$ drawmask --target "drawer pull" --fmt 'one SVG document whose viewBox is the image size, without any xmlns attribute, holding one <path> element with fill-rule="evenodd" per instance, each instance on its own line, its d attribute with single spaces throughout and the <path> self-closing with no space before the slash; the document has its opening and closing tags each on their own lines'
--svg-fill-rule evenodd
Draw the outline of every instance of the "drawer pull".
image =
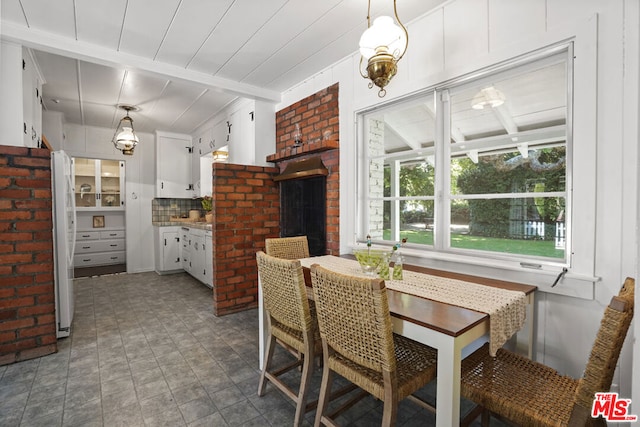
<svg viewBox="0 0 640 427">
<path fill-rule="evenodd" d="M 89 249 L 92 247 L 90 246 L 83 246 L 83 249 Z"/>
<path fill-rule="evenodd" d="M 117 233 L 111 233 L 108 235 L 113 236 L 117 236 Z"/>
<path fill-rule="evenodd" d="M 116 247 L 119 245 L 115 244 L 110 244 L 111 247 Z"/>
<path fill-rule="evenodd" d="M 92 260 L 90 259 L 83 259 L 83 262 L 89 262 Z"/>
<path fill-rule="evenodd" d="M 86 238 L 91 236 L 89 235 L 83 235 L 80 237 L 85 237 Z"/>
<path fill-rule="evenodd" d="M 115 260 L 116 260 L 119 258 L 116 256 L 112 257 L 110 257 L 110 259 Z"/>
</svg>

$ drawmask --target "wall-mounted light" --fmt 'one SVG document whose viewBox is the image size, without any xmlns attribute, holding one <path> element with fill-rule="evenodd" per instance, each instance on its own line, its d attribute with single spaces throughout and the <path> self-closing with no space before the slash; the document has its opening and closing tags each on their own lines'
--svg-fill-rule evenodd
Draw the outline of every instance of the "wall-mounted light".
<svg viewBox="0 0 640 427">
<path fill-rule="evenodd" d="M 139 139 L 135 133 L 133 125 L 133 120 L 129 115 L 129 111 L 138 111 L 137 107 L 130 105 L 121 104 L 116 107 L 126 110 L 126 115 L 119 122 L 114 134 L 112 141 L 115 147 L 125 155 L 133 155 L 133 151 L 139 141 Z"/>
<path fill-rule="evenodd" d="M 493 108 L 497 107 L 501 105 L 505 102 L 505 95 L 499 90 L 492 86 L 490 86 L 480 90 L 473 98 L 472 103 L 472 108 L 475 109 Z"/>
<path fill-rule="evenodd" d="M 370 12 L 371 0 L 369 0 L 367 18 L 368 29 L 362 35 L 359 43 L 361 56 L 360 63 L 360 72 L 363 77 L 371 80 L 368 88 L 372 88 L 374 84 L 380 88 L 378 93 L 378 97 L 384 97 L 386 93 L 385 87 L 397 71 L 397 62 L 403 57 L 408 45 L 408 32 L 398 17 L 396 5 L 396 0 L 394 0 L 394 13 L 398 26 L 390 16 L 381 16 L 375 19 L 371 26 Z M 363 59 L 367 60 L 366 74 L 362 69 Z"/>
<path fill-rule="evenodd" d="M 227 160 L 228 158 L 228 152 L 226 151 L 215 151 L 212 153 L 213 161 L 216 162 L 223 162 Z"/>
</svg>

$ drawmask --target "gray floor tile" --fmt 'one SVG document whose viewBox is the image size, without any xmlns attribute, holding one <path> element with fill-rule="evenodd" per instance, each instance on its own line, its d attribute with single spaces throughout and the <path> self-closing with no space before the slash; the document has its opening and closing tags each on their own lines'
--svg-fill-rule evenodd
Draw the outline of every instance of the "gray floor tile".
<svg viewBox="0 0 640 427">
<path fill-rule="evenodd" d="M 210 415 L 218 411 L 216 407 L 209 397 L 203 397 L 192 400 L 179 406 L 181 412 L 186 423 L 190 423 L 199 419 Z"/>
<path fill-rule="evenodd" d="M 140 407 L 140 405 L 137 401 L 136 403 L 123 407 L 118 408 L 116 411 L 110 412 L 104 412 L 103 417 L 105 427 L 143 427 L 145 426 Z"/>
<path fill-rule="evenodd" d="M 261 415 L 257 410 L 249 401 L 245 400 L 222 409 L 220 412 L 227 423 L 231 426 L 237 426 L 242 425 L 246 422 Z"/>
<path fill-rule="evenodd" d="M 76 304 L 71 336 L 58 341 L 58 353 L 40 358 L 0 367 L 0 423 L 1 427 L 40 426 L 174 426 L 276 426 L 291 425 L 295 410 L 293 402 L 271 385 L 264 396 L 257 397 L 258 369 L 257 309 L 220 317 L 213 316 L 210 290 L 186 274 L 160 276 L 152 273 L 122 274 L 75 280 Z M 354 426 L 378 424 L 381 416 L 380 405 L 368 400 L 349 410 L 341 420 Z M 433 426 L 433 416 L 412 405 L 403 403 L 398 426 Z M 316 399 L 321 376 L 319 371 L 313 375 L 310 399 Z M 296 390 L 299 383 L 299 372 L 293 372 L 283 377 Z M 286 363 L 291 357 L 289 353 L 278 349 L 277 360 Z M 314 412 L 305 415 L 304 426 L 312 425 Z M 427 396 L 433 395 L 432 389 L 421 390 Z M 503 426 L 492 418 L 491 426 Z"/>
</svg>

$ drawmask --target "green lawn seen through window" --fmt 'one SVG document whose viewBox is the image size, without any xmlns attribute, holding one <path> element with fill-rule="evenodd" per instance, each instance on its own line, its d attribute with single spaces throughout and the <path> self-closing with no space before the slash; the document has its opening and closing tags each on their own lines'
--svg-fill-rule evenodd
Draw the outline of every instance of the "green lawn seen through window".
<svg viewBox="0 0 640 427">
<path fill-rule="evenodd" d="M 525 240 L 475 236 L 464 233 L 459 233 L 451 232 L 451 245 L 453 248 L 489 251 L 501 253 L 517 254 L 553 258 L 564 258 L 564 250 L 555 248 L 555 242 L 552 240 Z M 409 243 L 433 246 L 433 230 L 401 230 L 401 238 L 406 238 Z M 390 241 L 390 230 L 384 230 L 383 235 L 383 240 Z"/>
</svg>

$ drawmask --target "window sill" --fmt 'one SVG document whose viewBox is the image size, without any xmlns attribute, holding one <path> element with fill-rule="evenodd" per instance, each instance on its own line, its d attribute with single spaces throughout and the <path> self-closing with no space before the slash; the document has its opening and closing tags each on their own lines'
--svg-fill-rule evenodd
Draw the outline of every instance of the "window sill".
<svg viewBox="0 0 640 427">
<path fill-rule="evenodd" d="M 562 266 L 552 265 L 541 265 L 539 269 L 523 267 L 516 261 L 511 262 L 451 253 L 439 253 L 409 248 L 401 248 L 405 263 L 420 266 L 459 273 L 491 278 L 519 283 L 534 285 L 538 287 L 538 291 L 547 293 L 567 296 L 577 298 L 591 300 L 595 299 L 595 284 L 600 278 L 587 275 L 567 272 L 554 288 L 552 285 L 562 270 Z"/>
</svg>

